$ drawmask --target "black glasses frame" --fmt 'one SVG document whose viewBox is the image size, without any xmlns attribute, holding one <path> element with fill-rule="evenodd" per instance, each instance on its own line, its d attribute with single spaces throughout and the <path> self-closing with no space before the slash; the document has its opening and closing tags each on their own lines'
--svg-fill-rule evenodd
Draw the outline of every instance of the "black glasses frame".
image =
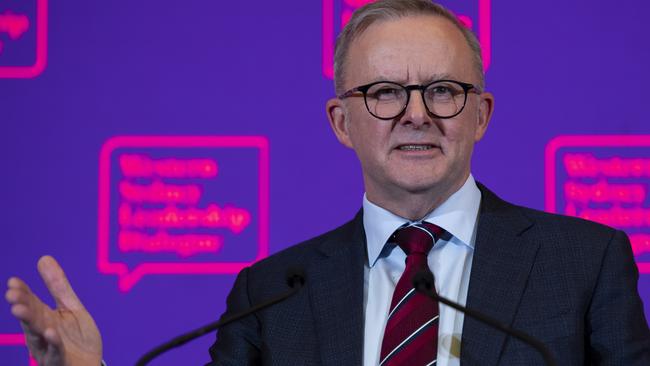
<svg viewBox="0 0 650 366">
<path fill-rule="evenodd" d="M 338 96 L 339 99 L 343 99 L 351 97 L 356 93 L 361 92 L 364 98 L 364 103 L 369 113 L 376 118 L 383 120 L 392 120 L 403 114 L 407 108 L 410 101 L 411 91 L 416 90 L 420 91 L 423 103 L 428 113 L 437 118 L 442 119 L 447 119 L 455 117 L 463 111 L 466 104 L 468 92 L 473 92 L 477 94 L 481 94 L 481 91 L 477 87 L 472 84 L 453 80 L 444 79 L 442 80 L 436 80 L 427 84 L 414 84 L 403 86 L 405 85 L 390 81 L 378 81 L 356 87 L 349 90 Z M 429 108 L 425 100 L 424 93 L 427 88 L 434 84 L 444 82 L 457 84 L 463 89 L 464 93 L 463 105 L 455 114 L 448 116 L 440 116 L 432 112 Z M 375 85 L 384 83 L 391 84 L 402 88 L 406 91 L 407 99 L 401 111 L 394 116 L 390 117 L 381 117 L 374 114 L 370 109 L 367 99 L 367 93 L 369 89 Z"/>
</svg>

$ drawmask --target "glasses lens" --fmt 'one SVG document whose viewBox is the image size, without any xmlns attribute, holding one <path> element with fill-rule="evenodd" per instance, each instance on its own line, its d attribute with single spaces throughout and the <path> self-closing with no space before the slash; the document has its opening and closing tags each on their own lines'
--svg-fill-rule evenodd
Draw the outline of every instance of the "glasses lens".
<svg viewBox="0 0 650 366">
<path fill-rule="evenodd" d="M 424 98 L 427 106 L 430 112 L 439 117 L 444 118 L 450 117 L 455 115 L 461 111 L 464 106 L 466 98 L 466 93 L 462 86 L 453 82 L 443 81 L 441 82 L 436 82 L 428 86 L 424 92 Z"/>
<path fill-rule="evenodd" d="M 402 86 L 398 84 L 385 82 L 376 84 L 369 88 L 365 95 L 366 99 L 366 104 L 370 113 L 379 118 L 388 119 L 394 118 L 400 114 L 404 108 L 407 102 L 408 96 L 406 89 Z"/>
</svg>

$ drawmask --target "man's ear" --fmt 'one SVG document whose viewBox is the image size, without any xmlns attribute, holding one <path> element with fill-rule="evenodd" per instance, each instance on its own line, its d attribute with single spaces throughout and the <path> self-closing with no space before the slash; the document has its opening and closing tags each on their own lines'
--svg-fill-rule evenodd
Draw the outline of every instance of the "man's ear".
<svg viewBox="0 0 650 366">
<path fill-rule="evenodd" d="M 337 98 L 331 98 L 326 104 L 326 112 L 332 129 L 340 143 L 349 148 L 353 148 L 352 142 L 350 138 L 348 114 L 346 108 L 341 99 Z"/>
<path fill-rule="evenodd" d="M 490 92 L 485 92 L 479 95 L 480 99 L 478 109 L 478 114 L 477 127 L 475 135 L 475 142 L 480 141 L 484 135 L 486 131 L 494 109 L 494 97 Z"/>
</svg>

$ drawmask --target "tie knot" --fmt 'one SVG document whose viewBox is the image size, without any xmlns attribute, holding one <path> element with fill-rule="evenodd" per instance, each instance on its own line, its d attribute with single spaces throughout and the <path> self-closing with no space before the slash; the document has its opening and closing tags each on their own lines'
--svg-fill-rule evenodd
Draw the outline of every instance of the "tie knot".
<svg viewBox="0 0 650 366">
<path fill-rule="evenodd" d="M 431 249 L 436 240 L 441 234 L 443 230 L 439 227 L 433 224 L 426 222 L 415 224 L 397 229 L 393 235 L 394 242 L 408 255 L 415 254 L 421 254 L 426 255 Z"/>
</svg>

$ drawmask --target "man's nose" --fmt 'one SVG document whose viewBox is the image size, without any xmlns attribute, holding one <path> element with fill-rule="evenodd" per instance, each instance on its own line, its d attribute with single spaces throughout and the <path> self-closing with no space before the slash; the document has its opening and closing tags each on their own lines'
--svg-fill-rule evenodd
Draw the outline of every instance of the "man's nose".
<svg viewBox="0 0 650 366">
<path fill-rule="evenodd" d="M 422 94 L 419 90 L 410 90 L 410 96 L 408 104 L 404 114 L 401 119 L 402 123 L 410 123 L 419 126 L 426 124 L 428 124 L 432 122 L 430 114 L 424 102 Z"/>
</svg>

